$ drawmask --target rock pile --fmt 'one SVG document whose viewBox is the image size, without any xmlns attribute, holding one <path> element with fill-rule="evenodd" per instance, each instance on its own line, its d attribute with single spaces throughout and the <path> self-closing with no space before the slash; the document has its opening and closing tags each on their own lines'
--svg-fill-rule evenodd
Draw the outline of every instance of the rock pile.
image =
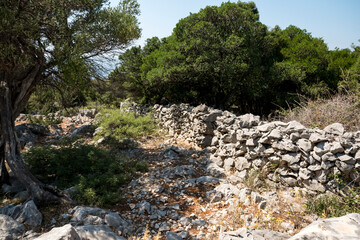
<svg viewBox="0 0 360 240">
<path fill-rule="evenodd" d="M 154 105 L 154 116 L 173 138 L 159 145 L 153 145 L 148 148 L 130 150 L 125 153 L 134 158 L 140 158 L 149 163 L 149 171 L 140 175 L 123 189 L 125 201 L 111 211 L 95 207 L 75 206 L 51 220 L 51 228 L 45 234 L 26 229 L 42 224 L 42 216 L 31 200 L 17 206 L 13 204 L 0 209 L 0 239 L 132 239 L 133 236 L 141 238 L 147 230 L 151 236 L 160 235 L 164 240 L 201 239 L 249 240 L 322 239 L 360 239 L 360 214 L 350 214 L 343 217 L 316 221 L 297 234 L 294 234 L 315 218 L 295 227 L 288 217 L 275 228 L 282 233 L 265 229 L 258 229 L 260 224 L 273 221 L 274 217 L 290 210 L 294 215 L 303 213 L 303 204 L 296 202 L 296 193 L 309 191 L 300 187 L 304 187 L 312 191 L 337 190 L 337 183 L 333 177 L 340 175 L 356 182 L 360 159 L 360 132 L 346 133 L 341 124 L 333 124 L 323 130 L 306 128 L 298 122 L 283 123 L 279 121 L 271 122 L 261 121 L 259 117 L 249 114 L 238 116 L 226 111 L 216 110 L 203 105 L 194 108 L 185 104 L 166 106 Z M 67 119 L 67 126 L 42 132 L 39 125 L 25 125 L 17 127 L 19 138 L 23 139 L 25 146 L 43 136 L 73 136 L 81 134 L 92 134 L 92 125 L 95 112 L 87 111 Z M 254 170 L 262 173 L 267 179 L 290 187 L 285 192 L 273 191 L 261 193 L 237 183 L 247 179 Z M 13 183 L 11 186 L 4 185 L 2 191 L 13 195 L 24 190 Z M 150 111 L 135 104 L 123 106 L 123 110 L 139 113 Z M 202 148 L 182 148 L 173 143 L 182 139 Z M 232 216 L 241 221 L 241 229 L 228 219 Z M 280 209 L 284 203 L 292 209 Z"/>
<path fill-rule="evenodd" d="M 360 181 L 358 170 L 360 169 L 360 132 L 345 132 L 343 125 L 336 122 L 323 130 L 317 129 L 308 129 L 298 122 L 294 121 L 286 123 L 280 121 L 268 122 L 260 121 L 260 117 L 249 114 L 238 116 L 227 111 L 216 110 L 203 105 L 192 107 L 186 104 L 164 106 L 154 105 L 154 116 L 163 127 L 168 130 L 169 134 L 177 139 L 183 139 L 196 145 L 210 149 L 212 153 L 210 158 L 211 162 L 208 167 L 209 171 L 216 176 L 223 176 L 230 172 L 235 172 L 237 176 L 243 178 L 248 175 L 250 169 L 258 170 L 267 176 L 272 182 L 279 182 L 287 187 L 300 186 L 314 191 L 323 192 L 327 190 L 338 191 L 338 184 L 335 178 L 339 176 L 357 183 Z"/>
</svg>

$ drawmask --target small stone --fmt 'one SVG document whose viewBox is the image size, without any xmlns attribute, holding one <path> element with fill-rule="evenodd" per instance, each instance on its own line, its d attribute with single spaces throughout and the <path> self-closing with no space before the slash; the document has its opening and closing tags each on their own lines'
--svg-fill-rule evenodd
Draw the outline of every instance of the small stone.
<svg viewBox="0 0 360 240">
<path fill-rule="evenodd" d="M 322 169 L 320 164 L 315 164 L 308 166 L 308 170 L 313 171 L 313 172 L 318 171 Z"/>
<path fill-rule="evenodd" d="M 272 130 L 268 136 L 270 138 L 278 139 L 282 138 L 282 135 L 279 129 L 276 129 Z"/>
<path fill-rule="evenodd" d="M 146 212 L 147 214 L 151 214 L 151 204 L 145 200 L 142 200 L 138 205 L 139 210 L 139 214 L 144 214 Z"/>
<path fill-rule="evenodd" d="M 340 161 L 336 161 L 335 164 L 340 171 L 346 174 L 350 173 L 353 169 L 354 168 L 354 164 L 349 164 L 346 162 Z"/>
<path fill-rule="evenodd" d="M 251 166 L 251 162 L 250 162 L 244 157 L 239 157 L 234 160 L 235 164 L 235 168 L 240 171 L 244 170 L 245 169 L 249 169 Z"/>
<path fill-rule="evenodd" d="M 224 164 L 224 168 L 226 172 L 227 170 L 227 172 L 231 170 L 234 165 L 234 159 L 232 158 L 228 158 L 226 160 L 225 158 Z"/>
<path fill-rule="evenodd" d="M 331 168 L 335 165 L 335 162 L 324 161 L 321 163 L 321 167 L 323 170 L 327 170 Z"/>
<path fill-rule="evenodd" d="M 297 143 L 298 147 L 302 150 L 306 152 L 310 152 L 312 149 L 312 144 L 309 140 L 305 139 L 299 139 Z"/>
<path fill-rule="evenodd" d="M 265 201 L 261 201 L 258 206 L 258 209 L 263 210 L 265 209 L 267 205 L 267 201 L 263 200 Z"/>
<path fill-rule="evenodd" d="M 345 130 L 343 124 L 339 123 L 334 123 L 324 128 L 324 131 L 327 133 L 338 135 L 339 135 L 339 136 L 344 134 Z"/>
<path fill-rule="evenodd" d="M 339 142 L 333 142 L 332 145 L 331 143 L 330 152 L 334 154 L 344 152 L 344 148 L 342 146 Z"/>
<path fill-rule="evenodd" d="M 330 147 L 328 143 L 326 142 L 321 142 L 317 144 L 314 148 L 314 152 L 319 156 L 321 156 L 326 153 L 330 150 Z"/>
<path fill-rule="evenodd" d="M 338 159 L 342 162 L 346 162 L 348 164 L 355 164 L 355 162 L 356 162 L 354 158 L 348 155 L 344 155 L 346 154 L 342 155 L 338 155 Z"/>
<path fill-rule="evenodd" d="M 306 168 L 300 168 L 299 172 L 299 176 L 301 179 L 305 179 L 306 180 L 310 178 L 311 178 L 312 174 L 312 172 Z"/>
<path fill-rule="evenodd" d="M 161 224 L 159 228 L 159 231 L 162 232 L 166 231 L 170 231 L 171 227 L 170 223 L 164 222 L 162 223 Z"/>
<path fill-rule="evenodd" d="M 182 240 L 183 238 L 177 234 L 173 232 L 167 232 L 166 235 L 165 240 Z"/>
<path fill-rule="evenodd" d="M 322 154 L 321 160 L 324 162 L 325 161 L 336 161 L 337 159 L 337 158 L 333 153 L 329 152 L 327 154 L 326 152 L 323 156 Z"/>
<path fill-rule="evenodd" d="M 321 192 L 325 192 L 326 190 L 324 186 L 316 180 L 314 179 L 307 179 L 309 180 L 304 180 L 303 182 L 305 187 L 311 190 Z"/>
<path fill-rule="evenodd" d="M 300 154 L 294 153 L 289 153 L 291 154 L 286 154 L 282 156 L 282 161 L 284 161 L 288 163 L 290 165 L 296 163 L 300 161 Z"/>
<path fill-rule="evenodd" d="M 328 140 L 323 136 L 317 133 L 312 133 L 310 136 L 309 140 L 313 143 L 317 143 L 320 142 Z"/>
</svg>

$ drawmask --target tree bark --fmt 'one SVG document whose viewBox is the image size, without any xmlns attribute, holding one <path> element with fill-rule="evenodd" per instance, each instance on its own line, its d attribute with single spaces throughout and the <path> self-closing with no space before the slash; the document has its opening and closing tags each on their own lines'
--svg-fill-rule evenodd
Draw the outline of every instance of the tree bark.
<svg viewBox="0 0 360 240">
<path fill-rule="evenodd" d="M 38 77 L 40 72 L 38 67 L 35 67 L 22 78 L 9 77 L 6 73 L 0 73 L 0 155 L 0 160 L 5 160 L 15 176 L 26 188 L 36 205 L 43 205 L 55 202 L 58 203 L 62 200 L 69 201 L 69 198 L 63 195 L 60 191 L 53 187 L 45 185 L 35 178 L 28 169 L 21 156 L 18 142 L 16 136 L 14 123 L 16 118 L 23 109 L 30 96 Z"/>
<path fill-rule="evenodd" d="M 6 168 L 5 161 L 5 155 L 4 144 L 1 143 L 3 141 L 0 141 L 0 181 L 0 185 L 4 183 L 9 183 L 9 174 Z"/>
</svg>

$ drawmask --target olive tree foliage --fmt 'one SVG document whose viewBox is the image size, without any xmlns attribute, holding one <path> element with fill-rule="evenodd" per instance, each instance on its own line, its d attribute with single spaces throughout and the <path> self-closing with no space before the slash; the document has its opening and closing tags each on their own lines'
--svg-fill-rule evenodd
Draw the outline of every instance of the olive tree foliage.
<svg viewBox="0 0 360 240">
<path fill-rule="evenodd" d="M 124 49 L 130 44 L 132 40 L 140 36 L 140 31 L 136 17 L 139 13 L 139 6 L 136 0 L 122 0 L 116 8 L 108 7 L 107 0 L 1 0 L 0 5 L 0 146 L 1 176 L 4 182 L 7 176 L 5 166 L 5 161 L 14 174 L 26 188 L 36 203 L 41 204 L 51 201 L 60 201 L 63 196 L 59 191 L 38 181 L 28 170 L 21 156 L 14 129 L 14 121 L 26 104 L 34 89 L 40 82 L 44 82 L 62 91 L 63 86 L 73 85 L 86 87 L 87 81 L 95 77 L 101 67 L 101 61 L 102 57 L 112 52 Z"/>
</svg>

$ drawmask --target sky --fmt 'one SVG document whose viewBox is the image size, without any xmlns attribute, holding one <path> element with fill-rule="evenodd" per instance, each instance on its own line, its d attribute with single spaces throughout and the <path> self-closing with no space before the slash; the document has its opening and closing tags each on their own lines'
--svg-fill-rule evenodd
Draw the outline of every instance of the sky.
<svg viewBox="0 0 360 240">
<path fill-rule="evenodd" d="M 294 25 L 311 33 L 313 37 L 320 37 L 327 43 L 330 50 L 337 48 L 351 48 L 352 43 L 359 46 L 360 32 L 360 0 L 253 0 L 259 10 L 261 22 L 271 28 L 278 25 L 283 29 L 290 25 Z M 156 36 L 160 38 L 169 36 L 179 20 L 186 17 L 191 13 L 196 13 L 201 9 L 207 6 L 220 6 L 223 1 L 219 0 L 139 0 L 141 14 L 139 17 L 140 26 L 142 30 L 142 37 L 135 42 L 135 45 L 144 45 L 146 39 Z M 110 0 L 112 6 L 116 6 L 120 0 Z"/>
</svg>

